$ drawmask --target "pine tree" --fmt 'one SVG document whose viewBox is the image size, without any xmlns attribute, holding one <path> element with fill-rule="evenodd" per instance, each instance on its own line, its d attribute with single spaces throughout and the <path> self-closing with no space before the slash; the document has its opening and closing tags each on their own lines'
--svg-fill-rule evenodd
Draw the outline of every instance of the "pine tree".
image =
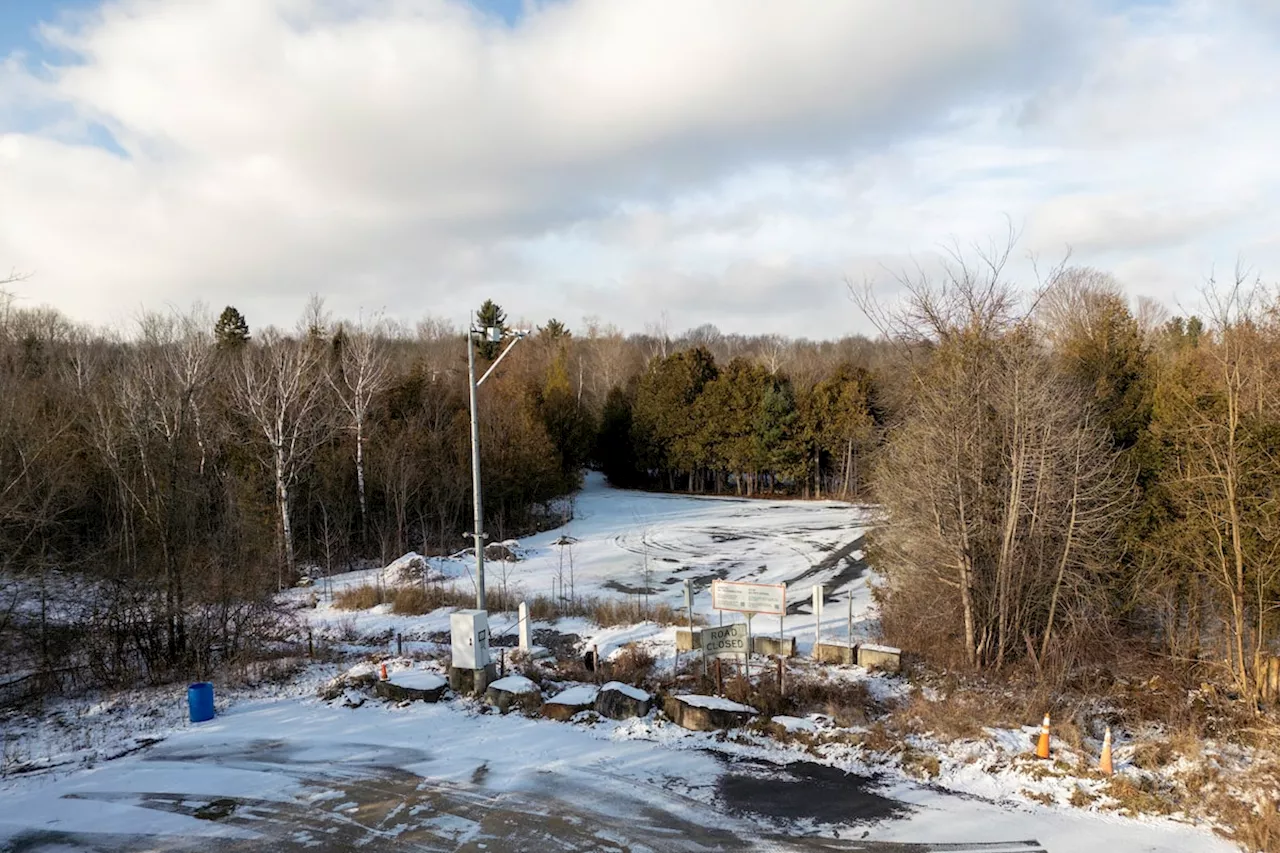
<svg viewBox="0 0 1280 853">
<path fill-rule="evenodd" d="M 485 331 L 490 328 L 497 328 L 501 334 L 507 333 L 506 315 L 499 305 L 487 298 L 476 314 L 476 326 L 479 331 L 479 339 L 477 345 L 477 352 L 481 358 L 491 361 L 497 357 L 501 348 L 501 343 L 490 341 Z"/>
<path fill-rule="evenodd" d="M 220 349 L 235 349 L 247 343 L 250 338 L 249 328 L 243 315 L 233 306 L 227 306 L 221 314 L 215 325 L 214 331 L 217 345 Z"/>
<path fill-rule="evenodd" d="M 545 326 L 539 327 L 539 337 L 543 338 L 549 341 L 557 341 L 571 337 L 571 333 L 566 325 L 555 318 L 551 318 Z"/>
</svg>

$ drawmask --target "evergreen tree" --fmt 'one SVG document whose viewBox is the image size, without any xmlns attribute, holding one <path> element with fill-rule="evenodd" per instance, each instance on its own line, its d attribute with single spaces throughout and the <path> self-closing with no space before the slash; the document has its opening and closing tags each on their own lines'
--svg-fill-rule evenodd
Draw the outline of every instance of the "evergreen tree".
<svg viewBox="0 0 1280 853">
<path fill-rule="evenodd" d="M 233 306 L 227 306 L 221 314 L 215 325 L 214 333 L 217 344 L 220 349 L 235 349 L 247 343 L 250 338 L 249 328 L 243 315 Z"/>
<path fill-rule="evenodd" d="M 502 342 L 493 342 L 487 337 L 486 330 L 490 328 L 496 328 L 503 336 L 508 330 L 506 323 L 506 315 L 499 305 L 487 298 L 476 314 L 476 325 L 479 335 L 477 346 L 477 352 L 484 360 L 493 361 L 501 351 Z"/>
<path fill-rule="evenodd" d="M 562 322 L 555 318 L 551 318 L 545 326 L 539 327 L 539 337 L 552 342 L 572 337 L 568 328 Z"/>
</svg>

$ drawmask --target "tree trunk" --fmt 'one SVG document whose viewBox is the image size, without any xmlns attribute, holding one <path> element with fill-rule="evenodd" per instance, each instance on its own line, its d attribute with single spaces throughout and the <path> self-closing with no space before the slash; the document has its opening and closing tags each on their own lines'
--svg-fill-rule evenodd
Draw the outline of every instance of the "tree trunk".
<svg viewBox="0 0 1280 853">
<path fill-rule="evenodd" d="M 360 518 L 360 524 L 361 548 L 367 547 L 367 510 L 366 489 L 363 448 L 364 444 L 363 417 L 356 419 L 356 460 L 358 495 Z"/>
<path fill-rule="evenodd" d="M 278 589 L 283 589 L 283 580 L 286 569 L 291 577 L 294 566 L 294 547 L 289 506 L 289 492 L 286 477 L 284 457 L 282 448 L 277 447 L 275 458 L 276 462 L 275 471 L 277 502 L 281 525 L 282 547 L 283 564 L 278 572 Z"/>
</svg>

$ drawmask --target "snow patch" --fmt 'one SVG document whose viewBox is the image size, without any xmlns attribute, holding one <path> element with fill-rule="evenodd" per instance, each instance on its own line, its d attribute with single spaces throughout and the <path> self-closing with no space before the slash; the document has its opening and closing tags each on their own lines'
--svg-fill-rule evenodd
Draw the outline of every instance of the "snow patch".
<svg viewBox="0 0 1280 853">
<path fill-rule="evenodd" d="M 753 707 L 731 701 L 720 697 L 692 694 L 685 694 L 674 697 L 688 706 L 716 710 L 744 713 L 759 714 L 758 710 Z"/>
<path fill-rule="evenodd" d="M 651 697 L 649 693 L 643 690 L 621 682 L 612 681 L 607 683 L 600 688 L 600 692 L 611 691 L 615 691 L 620 692 L 634 700 L 642 702 L 650 701 Z"/>
<path fill-rule="evenodd" d="M 572 706 L 578 706 L 594 703 L 599 692 L 599 688 L 591 685 L 578 685 L 562 691 L 547 702 L 551 704 L 556 704 Z"/>
<path fill-rule="evenodd" d="M 540 688 L 532 680 L 520 675 L 510 675 L 490 683 L 489 687 L 500 691 L 517 694 L 540 692 Z"/>
<path fill-rule="evenodd" d="M 399 687 L 418 690 L 437 690 L 447 684 L 447 679 L 437 673 L 424 670 L 404 670 L 391 674 L 388 680 Z"/>
</svg>

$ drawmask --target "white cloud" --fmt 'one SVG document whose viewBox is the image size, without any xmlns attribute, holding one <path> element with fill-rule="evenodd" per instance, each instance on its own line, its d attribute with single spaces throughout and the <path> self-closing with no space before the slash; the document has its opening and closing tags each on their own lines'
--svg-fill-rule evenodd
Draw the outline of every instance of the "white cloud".
<svg viewBox="0 0 1280 853">
<path fill-rule="evenodd" d="M 0 65 L 0 172 L 0 266 L 32 270 L 26 292 L 81 318 L 119 321 L 143 304 L 235 303 L 255 322 L 289 323 L 309 291 L 324 294 L 339 313 L 380 307 L 408 319 L 430 312 L 459 318 L 487 295 L 534 320 L 594 313 L 634 330 L 668 310 L 676 327 L 715 321 L 722 329 L 835 335 L 862 326 L 849 308 L 842 281 L 953 237 L 965 242 L 1001 232 L 1004 215 L 1027 227 L 1027 247 L 1050 253 L 1070 243 L 1083 259 L 1139 271 L 1173 264 L 1190 278 L 1274 233 L 1277 167 L 1269 153 L 1279 122 L 1277 36 L 1245 1 L 1182 0 L 1123 12 L 1059 0 L 814 0 L 803 5 L 726 0 L 568 0 L 534 7 L 513 27 L 448 0 L 386 0 L 357 4 L 317 0 L 118 0 L 44 32 L 58 52 L 45 69 L 14 55 Z M 120 157 L 86 143 L 92 126 L 106 127 L 128 156 Z"/>
</svg>

